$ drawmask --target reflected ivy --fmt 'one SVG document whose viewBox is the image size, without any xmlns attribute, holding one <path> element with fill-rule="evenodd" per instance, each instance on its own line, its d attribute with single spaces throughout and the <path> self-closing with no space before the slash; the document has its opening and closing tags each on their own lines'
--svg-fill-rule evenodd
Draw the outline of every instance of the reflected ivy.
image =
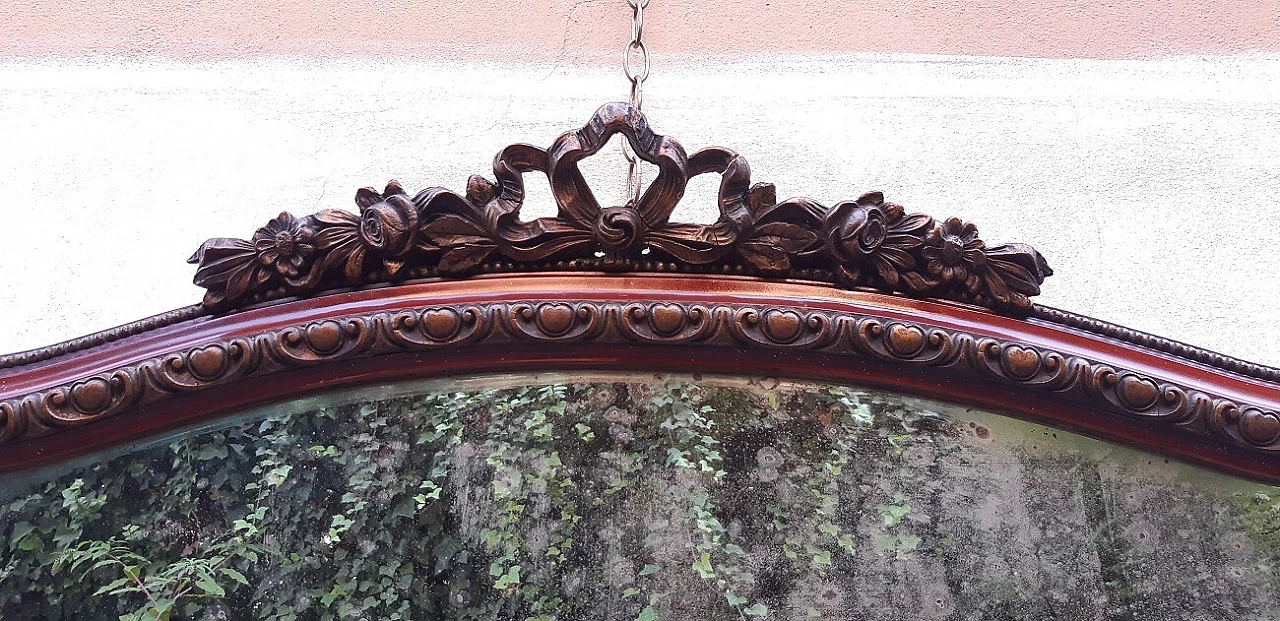
<svg viewBox="0 0 1280 621">
<path fill-rule="evenodd" d="M 1153 486 L 1077 450 L 993 443 L 990 423 L 944 415 L 925 402 L 850 388 L 676 380 L 547 384 L 485 389 L 433 390 L 239 422 L 65 474 L 9 500 L 0 523 L 8 543 L 0 553 L 0 611 L 5 619 L 534 619 L 671 619 L 858 618 L 869 613 L 883 619 L 1056 618 L 1156 618 L 1167 593 L 1141 576 L 1170 566 L 1163 548 L 1180 544 L 1185 565 L 1242 572 L 1237 576 L 1179 575 L 1180 583 L 1219 597 L 1177 600 L 1186 610 L 1225 611 L 1239 618 L 1271 612 L 1280 502 L 1261 492 L 1232 496 L 1186 484 L 1172 492 L 1203 532 L 1181 544 L 1168 516 L 1142 516 Z M 1055 553 L 1084 558 L 1078 565 L 1036 564 Z M 1085 611 L 1084 617 L 1054 615 L 1061 610 Z"/>
</svg>

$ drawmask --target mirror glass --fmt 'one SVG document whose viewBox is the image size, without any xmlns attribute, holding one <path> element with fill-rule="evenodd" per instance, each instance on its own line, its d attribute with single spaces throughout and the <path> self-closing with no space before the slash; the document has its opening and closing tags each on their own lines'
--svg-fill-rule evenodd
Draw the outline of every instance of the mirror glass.
<svg viewBox="0 0 1280 621">
<path fill-rule="evenodd" d="M 876 390 L 755 378 L 667 375 L 548 373 L 426 381 L 331 394 L 257 409 L 212 424 L 41 472 L 12 474 L 0 479 L 0 619 L 381 620 L 454 619 L 879 619 L 1149 619 L 1280 619 L 1280 490 L 1000 415 Z"/>
</svg>

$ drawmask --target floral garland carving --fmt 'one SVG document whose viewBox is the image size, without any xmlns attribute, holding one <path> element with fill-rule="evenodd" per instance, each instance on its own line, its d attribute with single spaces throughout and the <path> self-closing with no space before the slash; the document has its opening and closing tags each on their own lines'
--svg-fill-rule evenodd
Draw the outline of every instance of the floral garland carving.
<svg viewBox="0 0 1280 621">
<path fill-rule="evenodd" d="M 246 337 L 208 343 L 0 403 L 0 448 L 127 412 L 139 406 L 280 371 L 343 360 L 482 343 L 488 345 L 521 342 L 591 343 L 760 348 L 820 352 L 896 366 L 929 367 L 965 382 L 994 382 L 1043 393 L 1106 413 L 1142 421 L 1169 432 L 1210 439 L 1251 452 L 1280 456 L 1280 414 L 1273 408 L 1238 401 L 1085 358 L 913 322 L 799 308 L 687 303 L 566 301 L 562 302 L 508 302 L 439 306 L 322 320 Z"/>
<path fill-rule="evenodd" d="M 248 239 L 216 238 L 205 241 L 188 261 L 199 265 L 193 281 L 207 290 L 203 303 L 209 309 L 224 310 L 275 297 L 312 294 L 328 288 L 420 277 L 460 277 L 484 271 L 558 269 L 642 270 L 655 264 L 693 271 L 733 271 L 769 277 L 825 278 L 845 287 L 861 286 L 910 296 L 951 299 L 1025 316 L 1033 308 L 1029 299 L 1052 271 L 1039 253 L 1025 243 L 987 247 L 974 226 L 955 218 L 939 221 L 923 214 L 910 214 L 875 191 L 829 209 L 805 198 L 777 201 L 772 184 L 752 184 L 747 160 L 730 150 L 713 146 L 688 156 L 678 141 L 653 133 L 642 113 L 625 103 L 602 106 L 584 128 L 561 135 L 548 150 L 518 143 L 500 151 L 494 165 L 495 182 L 473 175 L 463 196 L 437 186 L 411 196 L 394 180 L 381 192 L 366 187 L 355 194 L 359 214 L 327 209 L 301 219 L 283 212 Z M 579 171 L 578 162 L 600 150 L 614 134 L 623 134 L 640 158 L 659 167 L 657 177 L 637 202 L 601 207 Z M 719 219 L 709 226 L 668 220 L 693 176 L 720 173 Z M 519 219 L 524 196 L 523 173 L 545 173 L 560 210 L 555 218 Z"/>
</svg>

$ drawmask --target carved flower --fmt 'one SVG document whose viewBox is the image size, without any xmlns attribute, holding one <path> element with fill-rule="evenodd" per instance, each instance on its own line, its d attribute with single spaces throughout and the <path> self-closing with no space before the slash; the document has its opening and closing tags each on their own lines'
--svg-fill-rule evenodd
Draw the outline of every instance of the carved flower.
<svg viewBox="0 0 1280 621">
<path fill-rule="evenodd" d="M 403 255 L 413 248 L 418 227 L 419 215 L 415 206 L 397 181 L 389 181 L 383 193 L 379 194 L 372 188 L 363 188 L 357 191 L 355 201 L 360 208 L 360 238 L 369 247 L 385 257 L 391 257 Z"/>
<path fill-rule="evenodd" d="M 943 281 L 962 285 L 971 290 L 976 289 L 978 280 L 975 271 L 986 263 L 984 244 L 979 238 L 976 226 L 956 218 L 950 218 L 930 231 L 926 237 L 923 254 L 927 261 L 927 268 L 929 272 Z"/>
<path fill-rule="evenodd" d="M 890 288 L 902 285 L 917 291 L 927 288 L 929 283 L 913 271 L 917 264 L 912 252 L 920 246 L 924 233 L 933 223 L 932 219 L 922 214 L 906 215 L 899 205 L 885 203 L 881 193 L 873 192 L 864 195 L 855 201 L 840 203 L 825 215 L 823 224 L 824 242 L 827 251 L 839 262 L 839 276 L 848 283 L 856 282 L 861 276 L 863 267 L 870 267 Z"/>
<path fill-rule="evenodd" d="M 357 192 L 355 200 L 360 209 L 359 215 L 337 210 L 324 210 L 313 216 L 323 227 L 316 237 L 317 246 L 326 253 L 326 265 L 342 264 L 345 277 L 349 282 L 358 282 L 362 277 L 367 257 L 372 254 L 379 258 L 390 275 L 394 278 L 405 265 L 404 256 L 414 248 L 417 237 L 419 217 L 416 207 L 398 183 L 392 180 L 381 195 L 371 188 L 363 188 Z"/>
<path fill-rule="evenodd" d="M 300 270 L 316 252 L 312 231 L 304 222 L 285 212 L 254 233 L 250 241 L 232 238 L 215 238 L 205 241 L 187 261 L 199 265 L 194 279 L 194 283 L 207 289 L 204 301 L 206 306 L 213 307 L 238 300 L 262 288 L 272 278 L 273 272 L 288 278 L 298 277 Z M 299 284 L 291 280 L 290 285 Z"/>
<path fill-rule="evenodd" d="M 258 262 L 265 267 L 273 267 L 280 274 L 292 277 L 298 276 L 300 269 L 315 254 L 314 233 L 311 229 L 305 226 L 303 221 L 295 218 L 287 212 L 283 212 L 254 234 L 251 241 L 257 254 Z"/>
</svg>

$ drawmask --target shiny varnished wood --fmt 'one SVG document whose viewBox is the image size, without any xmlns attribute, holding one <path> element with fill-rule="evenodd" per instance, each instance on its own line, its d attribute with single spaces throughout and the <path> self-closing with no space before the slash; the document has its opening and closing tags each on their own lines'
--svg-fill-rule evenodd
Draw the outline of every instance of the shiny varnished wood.
<svg viewBox="0 0 1280 621">
<path fill-rule="evenodd" d="M 0 441 L 0 470 L 27 468 L 218 417 L 241 408 L 344 387 L 412 378 L 503 371 L 589 368 L 653 372 L 740 373 L 874 385 L 988 408 L 1151 450 L 1261 480 L 1280 482 L 1280 385 L 1061 325 L 1007 317 L 975 306 L 832 288 L 818 284 L 733 277 L 637 274 L 549 273 L 432 281 L 284 302 L 223 316 L 193 318 L 76 353 L 9 370 L 0 384 L 0 414 L 6 422 Z"/>
</svg>

